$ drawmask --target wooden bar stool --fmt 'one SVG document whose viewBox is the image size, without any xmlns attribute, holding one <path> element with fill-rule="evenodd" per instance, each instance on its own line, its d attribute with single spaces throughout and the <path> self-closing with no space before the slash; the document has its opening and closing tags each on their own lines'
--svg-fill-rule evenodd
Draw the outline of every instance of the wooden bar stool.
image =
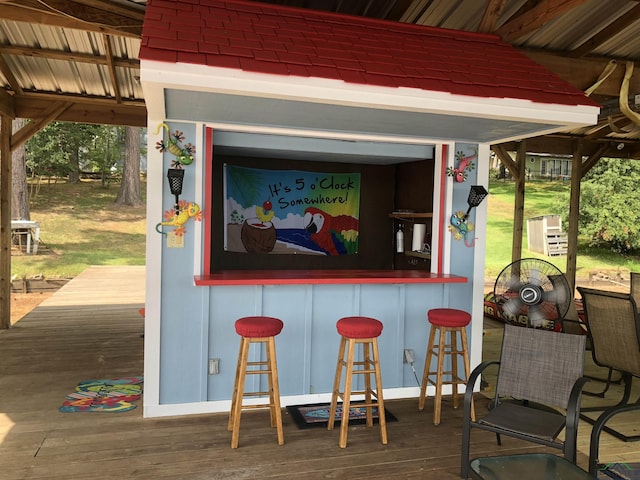
<svg viewBox="0 0 640 480">
<path fill-rule="evenodd" d="M 458 356 L 462 357 L 464 365 L 465 378 L 468 379 L 470 372 L 466 327 L 471 322 L 471 315 L 465 311 L 449 308 L 437 308 L 428 311 L 427 316 L 431 327 L 418 405 L 420 412 L 425 408 L 426 390 L 429 383 L 435 386 L 434 413 L 433 423 L 436 425 L 440 424 L 442 392 L 443 385 L 452 385 L 452 393 L 453 407 L 458 408 L 458 385 L 466 385 L 466 380 L 460 377 L 458 373 Z M 444 360 L 448 354 L 451 360 L 451 370 L 444 371 Z M 437 359 L 437 367 L 435 371 L 431 371 L 431 362 L 434 355 Z M 459 348 L 457 338 L 458 333 L 460 335 L 461 343 Z M 474 409 L 472 403 L 472 418 L 475 419 Z M 431 380 L 431 375 L 435 375 L 435 381 Z M 438 343 L 435 342 L 438 335 Z M 449 338 L 447 343 L 447 333 Z"/>
<path fill-rule="evenodd" d="M 275 336 L 279 334 L 283 327 L 283 322 L 277 318 L 261 316 L 252 316 L 238 319 L 235 323 L 236 331 L 241 337 L 232 401 L 228 425 L 228 430 L 232 432 L 231 448 L 238 448 L 240 422 L 242 409 L 249 409 L 269 407 L 271 426 L 277 428 L 278 445 L 284 444 L 277 369 L 275 345 Z M 250 392 L 244 392 L 246 375 L 268 375 L 268 391 Z M 266 344 L 266 361 L 248 361 L 250 344 L 262 344 Z M 268 395 L 270 403 L 243 405 L 243 397 L 259 397 Z"/>
<path fill-rule="evenodd" d="M 338 397 L 342 399 L 342 414 L 339 444 L 341 448 L 346 448 L 351 395 L 364 395 L 366 403 L 357 405 L 366 409 L 366 427 L 373 427 L 373 409 L 377 406 L 380 430 L 381 444 L 387 444 L 387 436 L 384 403 L 382 393 L 382 386 L 377 339 L 383 330 L 383 325 L 380 321 L 368 317 L 354 316 L 341 318 L 337 323 L 337 331 L 341 336 L 328 423 L 328 430 L 332 430 L 334 426 Z M 353 375 L 364 375 L 364 391 L 352 391 Z M 358 343 L 362 346 L 363 357 L 362 361 L 355 361 L 355 347 Z M 345 368 L 344 390 L 340 393 L 341 379 L 343 367 Z M 371 375 L 375 375 L 375 391 L 372 387 Z"/>
</svg>

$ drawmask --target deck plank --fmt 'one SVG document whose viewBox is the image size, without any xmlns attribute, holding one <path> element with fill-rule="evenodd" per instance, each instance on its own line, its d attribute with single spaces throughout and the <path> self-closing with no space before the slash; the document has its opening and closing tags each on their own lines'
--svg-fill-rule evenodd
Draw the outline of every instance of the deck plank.
<svg viewBox="0 0 640 480">
<path fill-rule="evenodd" d="M 372 431 L 363 426 L 351 426 L 346 450 L 338 447 L 339 430 L 299 429 L 284 411 L 285 446 L 277 446 L 275 430 L 270 428 L 266 411 L 243 412 L 239 449 L 231 450 L 226 413 L 147 419 L 142 418 L 141 400 L 138 409 L 121 413 L 59 413 L 58 406 L 81 379 L 143 375 L 143 320 L 138 311 L 144 305 L 144 267 L 91 267 L 66 285 L 8 330 L 0 331 L 0 475 L 3 480 L 33 480 L 92 479 L 99 475 L 115 478 L 194 480 L 237 479 L 317 480 L 330 478 L 405 479 L 458 479 L 462 409 L 454 410 L 446 400 L 443 406 L 442 423 L 436 427 L 432 424 L 432 398 L 428 399 L 425 412 L 417 412 L 417 399 L 389 400 L 386 406 L 399 420 L 388 424 L 389 444 L 381 446 L 376 426 Z M 472 456 L 543 451 L 558 452 L 513 439 L 505 439 L 499 448 L 492 433 L 474 431 L 472 437 Z M 601 461 L 640 461 L 640 443 L 625 443 L 603 433 Z M 501 330 L 494 325 L 485 334 L 485 358 L 496 357 L 500 347 Z M 581 422 L 579 443 L 579 464 L 586 468 L 591 425 Z M 619 420 L 628 428 L 640 430 L 638 414 Z M 477 409 L 486 409 L 488 398 L 478 394 Z M 604 401 L 593 397 L 584 397 L 584 406 Z M 622 387 L 614 386 L 610 402 Z"/>
</svg>

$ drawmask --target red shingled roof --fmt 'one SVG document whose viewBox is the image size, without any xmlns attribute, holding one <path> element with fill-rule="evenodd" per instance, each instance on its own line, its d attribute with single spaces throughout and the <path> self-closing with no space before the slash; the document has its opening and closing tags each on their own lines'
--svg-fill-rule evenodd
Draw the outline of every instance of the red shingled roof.
<svg viewBox="0 0 640 480">
<path fill-rule="evenodd" d="M 598 106 L 581 92 L 495 36 L 450 30 L 238 0 L 147 0 L 143 30 L 140 59 L 174 63 L 189 63 L 277 75 L 334 79 L 349 83 L 387 87 L 404 87 L 478 97 L 511 98 L 529 100 L 535 103 Z"/>
</svg>

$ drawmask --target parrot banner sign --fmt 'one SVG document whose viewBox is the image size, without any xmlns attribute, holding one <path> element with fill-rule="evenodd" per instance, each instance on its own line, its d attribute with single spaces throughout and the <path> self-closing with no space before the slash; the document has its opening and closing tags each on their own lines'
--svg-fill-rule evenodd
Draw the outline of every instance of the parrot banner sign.
<svg viewBox="0 0 640 480">
<path fill-rule="evenodd" d="M 224 164 L 224 247 L 225 251 L 255 253 L 290 254 L 341 255 L 356 254 L 358 250 L 360 195 L 360 173 L 327 173 L 293 170 L 273 170 L 250 168 Z"/>
</svg>

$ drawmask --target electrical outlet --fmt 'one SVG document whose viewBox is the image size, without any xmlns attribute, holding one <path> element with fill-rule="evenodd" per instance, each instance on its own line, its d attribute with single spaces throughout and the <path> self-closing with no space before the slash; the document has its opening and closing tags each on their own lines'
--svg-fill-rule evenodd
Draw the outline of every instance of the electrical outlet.
<svg viewBox="0 0 640 480">
<path fill-rule="evenodd" d="M 219 358 L 212 358 L 210 359 L 209 360 L 208 371 L 209 375 L 214 375 L 219 374 Z"/>
<path fill-rule="evenodd" d="M 415 362 L 415 358 L 414 351 L 411 349 L 404 349 L 404 363 L 412 364 Z"/>
<path fill-rule="evenodd" d="M 175 232 L 168 232 L 166 237 L 167 247 L 168 248 L 184 248 L 185 244 L 184 243 L 184 236 L 182 235 L 176 235 Z"/>
</svg>

